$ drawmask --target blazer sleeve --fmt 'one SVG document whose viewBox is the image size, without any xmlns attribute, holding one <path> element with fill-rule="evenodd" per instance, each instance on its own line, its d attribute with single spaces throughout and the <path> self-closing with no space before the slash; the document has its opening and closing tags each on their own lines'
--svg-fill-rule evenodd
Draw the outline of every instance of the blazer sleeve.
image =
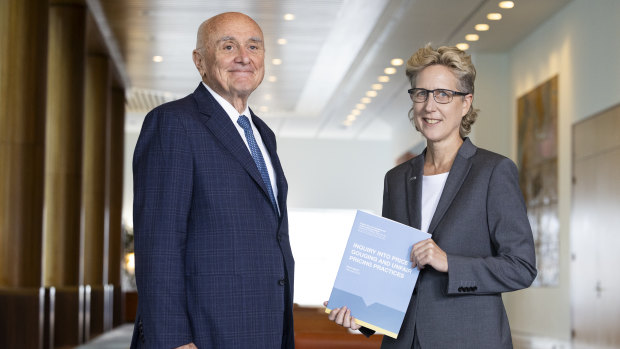
<svg viewBox="0 0 620 349">
<path fill-rule="evenodd" d="M 517 169 L 514 163 L 509 159 L 503 157 L 495 166 L 490 176 L 486 201 L 487 223 L 491 241 L 496 253 L 492 256 L 484 257 L 470 257 L 454 255 L 448 255 L 448 294 L 461 294 L 472 291 L 478 294 L 486 294 L 507 292 L 529 287 L 536 276 L 534 242 L 522 194 L 519 186 Z"/>
<path fill-rule="evenodd" d="M 146 116 L 133 158 L 134 181 L 134 244 L 136 259 L 136 279 L 139 297 L 138 317 L 142 324 L 145 346 L 151 348 L 172 348 L 192 342 L 192 336 L 187 310 L 185 283 L 185 258 L 187 226 L 192 194 L 192 155 L 186 131 L 179 116 L 169 111 L 156 109 Z"/>
</svg>

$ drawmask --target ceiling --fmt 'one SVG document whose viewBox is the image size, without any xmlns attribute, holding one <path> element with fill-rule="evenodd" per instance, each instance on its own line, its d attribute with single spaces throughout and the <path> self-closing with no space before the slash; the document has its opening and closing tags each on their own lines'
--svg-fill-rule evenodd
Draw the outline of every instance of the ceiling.
<svg viewBox="0 0 620 349">
<path fill-rule="evenodd" d="M 201 81 L 190 57 L 196 42 L 196 30 L 202 21 L 220 12 L 237 11 L 245 13 L 255 19 L 263 29 L 266 46 L 266 74 L 263 82 L 250 98 L 250 107 L 269 124 L 279 137 L 358 139 L 389 139 L 396 118 L 406 118 L 410 103 L 406 91 L 408 87 L 403 66 L 396 66 L 396 74 L 388 75 L 389 79 L 348 127 L 342 123 L 379 78 L 393 58 L 406 59 L 418 48 L 430 42 L 435 46 L 464 42 L 465 34 L 476 33 L 473 26 L 478 23 L 490 24 L 490 31 L 478 32 L 481 40 L 470 43 L 470 51 L 474 56 L 478 52 L 506 52 L 571 0 L 514 0 L 515 8 L 499 9 L 497 0 L 231 0 L 216 1 L 196 0 L 87 0 L 121 78 L 128 87 L 128 102 L 127 131 L 137 131 L 141 125 L 143 115 L 156 105 L 191 93 Z M 500 12 L 504 17 L 499 21 L 488 21 L 485 16 L 490 12 Z M 294 14 L 294 20 L 288 21 L 282 18 L 287 13 Z M 156 54 L 164 59 L 159 63 L 152 61 Z M 276 58 L 283 62 L 277 66 L 271 63 Z M 282 37 L 288 42 L 283 45 L 276 41 Z"/>
</svg>

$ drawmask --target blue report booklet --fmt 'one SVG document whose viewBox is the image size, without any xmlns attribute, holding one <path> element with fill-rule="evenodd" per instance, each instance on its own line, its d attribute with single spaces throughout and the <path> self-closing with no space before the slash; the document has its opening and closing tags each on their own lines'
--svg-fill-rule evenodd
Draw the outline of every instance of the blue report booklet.
<svg viewBox="0 0 620 349">
<path fill-rule="evenodd" d="M 358 210 L 349 237 L 326 310 L 327 314 L 336 308 L 347 306 L 358 324 L 397 339 L 419 272 L 418 268 L 411 268 L 410 256 L 412 245 L 432 236 L 417 229 L 382 217 L 367 213 Z"/>
</svg>

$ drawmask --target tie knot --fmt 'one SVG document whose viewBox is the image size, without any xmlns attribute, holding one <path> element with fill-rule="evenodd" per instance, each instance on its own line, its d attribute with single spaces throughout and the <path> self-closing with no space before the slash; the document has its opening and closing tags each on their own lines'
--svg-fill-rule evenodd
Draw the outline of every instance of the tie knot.
<svg viewBox="0 0 620 349">
<path fill-rule="evenodd" d="M 251 127 L 249 119 L 244 115 L 240 115 L 237 121 L 238 124 L 245 130 L 251 130 Z"/>
</svg>

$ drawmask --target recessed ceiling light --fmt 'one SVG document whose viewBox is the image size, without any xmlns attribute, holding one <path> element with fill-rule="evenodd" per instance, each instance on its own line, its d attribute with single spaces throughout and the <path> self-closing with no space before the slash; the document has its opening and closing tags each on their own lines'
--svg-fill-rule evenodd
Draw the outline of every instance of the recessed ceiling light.
<svg viewBox="0 0 620 349">
<path fill-rule="evenodd" d="M 161 56 L 156 55 L 155 57 L 154 55 L 152 59 L 153 61 L 158 63 L 163 61 L 163 57 Z"/>
<path fill-rule="evenodd" d="M 487 14 L 487 19 L 492 20 L 500 20 L 502 19 L 502 15 L 499 13 L 491 13 Z"/>
<path fill-rule="evenodd" d="M 269 76 L 268 79 L 269 82 L 275 82 L 277 81 L 277 77 L 275 76 Z"/>
<path fill-rule="evenodd" d="M 366 94 L 367 97 L 375 97 L 377 96 L 377 92 L 375 91 L 367 91 Z"/>
<path fill-rule="evenodd" d="M 387 67 L 389 68 L 385 68 L 384 71 L 385 74 L 391 75 L 396 73 L 396 68 L 392 67 Z"/>
<path fill-rule="evenodd" d="M 468 49 L 469 49 L 469 44 L 465 43 L 459 43 L 455 45 L 457 46 L 456 47 L 461 50 L 464 51 Z"/>
<path fill-rule="evenodd" d="M 404 63 L 403 59 L 397 58 L 395 58 L 391 60 L 391 64 L 394 66 L 399 66 L 403 64 Z"/>
<path fill-rule="evenodd" d="M 353 121 L 346 120 L 342 122 L 342 125 L 346 127 L 348 127 L 352 125 Z"/>
<path fill-rule="evenodd" d="M 381 90 L 383 87 L 383 85 L 378 83 L 374 84 L 372 84 L 371 88 L 374 90 Z"/>
<path fill-rule="evenodd" d="M 267 100 L 271 100 L 272 98 L 273 97 L 269 94 L 265 94 L 267 95 L 264 95 L 264 99 Z"/>
<path fill-rule="evenodd" d="M 268 107 L 266 106 L 262 106 L 258 109 L 262 112 L 266 112 L 268 111 Z"/>
<path fill-rule="evenodd" d="M 277 41 L 277 42 L 279 45 L 283 45 L 287 44 L 287 40 L 284 38 L 279 38 Z"/>
<path fill-rule="evenodd" d="M 389 77 L 384 75 L 385 76 L 379 76 L 378 79 L 379 82 L 385 83 L 389 82 L 390 78 Z"/>
<path fill-rule="evenodd" d="M 357 117 L 356 115 L 350 114 L 349 114 L 346 119 L 348 121 L 355 121 Z"/>
<path fill-rule="evenodd" d="M 283 16 L 284 20 L 289 21 L 291 21 L 295 19 L 295 15 L 290 13 L 288 13 Z"/>
<path fill-rule="evenodd" d="M 278 65 L 282 64 L 282 60 L 277 58 L 273 58 L 275 59 L 272 59 L 272 64 L 274 65 Z"/>
<path fill-rule="evenodd" d="M 476 24 L 474 28 L 478 31 L 488 31 L 489 29 L 489 25 L 484 23 L 479 23 L 481 24 Z"/>
<path fill-rule="evenodd" d="M 360 101 L 365 104 L 369 104 L 371 102 L 371 98 L 367 97 L 362 97 Z"/>
<path fill-rule="evenodd" d="M 499 7 L 505 9 L 510 9 L 514 7 L 514 2 L 512 1 L 502 1 L 499 3 Z"/>
<path fill-rule="evenodd" d="M 479 35 L 477 34 L 467 34 L 465 37 L 466 40 L 469 41 L 478 41 L 479 39 Z"/>
<path fill-rule="evenodd" d="M 361 104 L 356 104 L 356 108 L 360 110 L 362 110 L 366 108 L 366 105 L 364 104 L 359 103 Z"/>
<path fill-rule="evenodd" d="M 351 112 L 351 114 L 357 116 L 361 114 L 361 111 L 357 109 L 353 109 Z"/>
</svg>

